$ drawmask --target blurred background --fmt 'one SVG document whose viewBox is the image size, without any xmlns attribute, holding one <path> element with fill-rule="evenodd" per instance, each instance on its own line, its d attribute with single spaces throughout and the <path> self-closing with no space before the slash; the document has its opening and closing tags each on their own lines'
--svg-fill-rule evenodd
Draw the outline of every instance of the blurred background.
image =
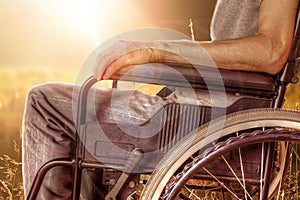
<svg viewBox="0 0 300 200">
<path fill-rule="evenodd" d="M 209 34 L 208 30 L 209 22 L 209 18 L 214 5 L 213 1 L 195 0 L 188 0 L 184 1 L 174 0 L 166 0 L 162 1 L 156 0 L 129 0 L 125 1 L 117 0 L 85 1 L 79 0 L 63 0 L 65 1 L 54 0 L 50 2 L 45 0 L 39 1 L 29 0 L 27 1 L 5 0 L 0 1 L 0 20 L 1 26 L 0 41 L 1 45 L 0 50 L 0 58 L 2 66 L 8 65 L 23 66 L 41 66 L 46 65 L 51 66 L 76 67 L 81 64 L 86 57 L 88 53 L 104 41 L 119 33 L 143 27 L 151 27 L 155 26 L 173 29 L 189 35 L 189 18 L 193 19 L 195 31 L 196 39 L 209 39 Z"/>
<path fill-rule="evenodd" d="M 215 0 L 137 0 L 53 0 L 49 1 L 43 0 L 38 1 L 32 0 L 0 0 L 0 7 L 0 121 L 0 180 L 12 181 L 10 188 L 18 187 L 21 180 L 20 163 L 20 138 L 22 118 L 26 95 L 31 86 L 48 81 L 56 81 L 75 82 L 78 71 L 89 54 L 104 41 L 120 33 L 143 27 L 159 27 L 173 29 L 190 36 L 191 34 L 189 24 L 191 19 L 193 23 L 194 36 L 196 40 L 209 40 L 209 28 L 211 16 L 215 4 Z M 295 109 L 299 100 L 299 84 L 289 88 L 286 107 Z M 0 189 L 0 199 L 5 189 Z M 10 173 L 16 175 L 6 177 Z M 11 169 L 15 167 L 15 172 Z"/>
</svg>

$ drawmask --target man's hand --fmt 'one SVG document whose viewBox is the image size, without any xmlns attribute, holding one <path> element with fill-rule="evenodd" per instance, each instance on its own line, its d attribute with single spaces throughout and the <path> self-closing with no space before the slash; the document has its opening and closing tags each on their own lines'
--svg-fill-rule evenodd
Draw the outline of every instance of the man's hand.
<svg viewBox="0 0 300 200">
<path fill-rule="evenodd" d="M 122 68 L 128 67 L 132 65 L 147 63 L 158 61 L 162 56 L 159 52 L 154 50 L 154 42 L 150 42 L 128 41 L 120 40 L 112 45 L 108 48 L 103 51 L 98 57 L 98 61 L 96 66 L 94 70 L 94 74 L 96 78 L 101 79 L 108 79 L 116 72 Z"/>
<path fill-rule="evenodd" d="M 132 41 L 128 41 L 120 40 L 109 47 L 99 54 L 97 64 L 94 69 L 94 76 L 98 79 L 108 79 L 116 72 L 122 68 L 126 68 L 135 65 L 149 63 L 181 63 L 179 64 L 191 63 L 186 60 L 192 60 L 193 53 L 187 54 L 182 52 L 183 49 L 188 49 L 187 46 L 193 46 L 200 47 L 197 43 L 185 40 L 171 41 L 154 41 L 150 42 Z M 186 58 L 185 56 L 189 56 L 191 58 Z"/>
<path fill-rule="evenodd" d="M 121 68 L 124 67 L 135 64 L 145 63 L 146 62 L 150 62 L 152 57 L 151 50 L 146 43 L 131 41 L 126 41 L 120 40 L 109 47 L 99 54 L 97 60 L 97 64 L 94 69 L 94 74 L 96 78 L 101 79 L 106 79 L 110 78 L 113 74 Z"/>
</svg>

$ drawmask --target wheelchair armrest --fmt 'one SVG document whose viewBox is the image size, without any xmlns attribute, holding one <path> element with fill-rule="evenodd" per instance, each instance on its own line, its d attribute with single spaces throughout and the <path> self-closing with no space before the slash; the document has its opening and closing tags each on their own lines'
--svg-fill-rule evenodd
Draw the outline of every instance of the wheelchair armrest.
<svg viewBox="0 0 300 200">
<path fill-rule="evenodd" d="M 256 94 L 254 93 L 270 96 L 274 95 L 276 83 L 272 75 L 263 73 L 240 71 L 219 69 L 210 67 L 198 66 L 194 67 L 175 64 L 169 64 L 147 63 L 149 64 L 137 65 L 129 69 L 122 69 L 112 77 L 113 80 L 117 80 L 138 82 L 164 85 L 174 87 L 192 87 L 198 89 L 222 89 L 224 85 L 226 91 L 236 93 Z"/>
</svg>

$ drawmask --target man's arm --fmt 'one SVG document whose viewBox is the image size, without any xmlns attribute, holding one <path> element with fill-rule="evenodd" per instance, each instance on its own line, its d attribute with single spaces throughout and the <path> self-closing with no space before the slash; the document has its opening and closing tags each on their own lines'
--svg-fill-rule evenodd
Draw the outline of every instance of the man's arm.
<svg viewBox="0 0 300 200">
<path fill-rule="evenodd" d="M 299 0 L 264 0 L 261 5 L 258 22 L 258 35 L 225 41 L 207 42 L 199 42 L 205 48 L 216 63 L 219 68 L 229 69 L 265 72 L 271 74 L 276 74 L 280 71 L 287 59 L 291 47 L 294 30 L 295 17 Z"/>
<path fill-rule="evenodd" d="M 208 53 L 219 68 L 234 70 L 239 70 L 265 72 L 271 74 L 275 74 L 280 71 L 287 59 L 291 47 L 294 30 L 296 12 L 298 5 L 298 0 L 263 0 L 259 13 L 258 26 L 258 34 L 253 36 L 246 37 L 229 40 L 211 42 L 209 41 L 198 42 Z M 100 56 L 98 65 L 95 69 L 95 75 L 98 79 L 102 74 L 104 79 L 108 79 L 113 74 L 120 69 L 132 65 L 153 62 L 174 62 L 179 63 L 186 62 L 182 57 L 164 50 L 169 48 L 177 50 L 174 52 L 192 52 L 197 45 L 192 45 L 187 41 L 174 41 L 170 42 L 166 41 L 141 43 L 143 42 L 121 41 L 102 53 Z M 205 63 L 191 63 L 194 64 L 200 64 L 205 65 Z M 105 66 L 105 70 L 99 68 Z"/>
</svg>

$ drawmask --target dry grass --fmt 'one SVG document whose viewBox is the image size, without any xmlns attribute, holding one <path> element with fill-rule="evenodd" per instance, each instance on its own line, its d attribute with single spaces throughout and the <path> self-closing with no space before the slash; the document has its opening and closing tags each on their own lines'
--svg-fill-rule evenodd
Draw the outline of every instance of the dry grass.
<svg viewBox="0 0 300 200">
<path fill-rule="evenodd" d="M 22 199 L 23 195 L 23 187 L 21 175 L 21 169 L 22 163 L 17 160 L 20 160 L 21 149 L 19 145 L 14 141 L 13 150 L 19 155 L 16 159 L 11 157 L 7 155 L 0 156 L 0 169 L 3 176 L 1 180 L 0 181 L 0 192 L 1 196 L 0 199 L 9 199 L 7 200 L 16 199 Z"/>
</svg>

